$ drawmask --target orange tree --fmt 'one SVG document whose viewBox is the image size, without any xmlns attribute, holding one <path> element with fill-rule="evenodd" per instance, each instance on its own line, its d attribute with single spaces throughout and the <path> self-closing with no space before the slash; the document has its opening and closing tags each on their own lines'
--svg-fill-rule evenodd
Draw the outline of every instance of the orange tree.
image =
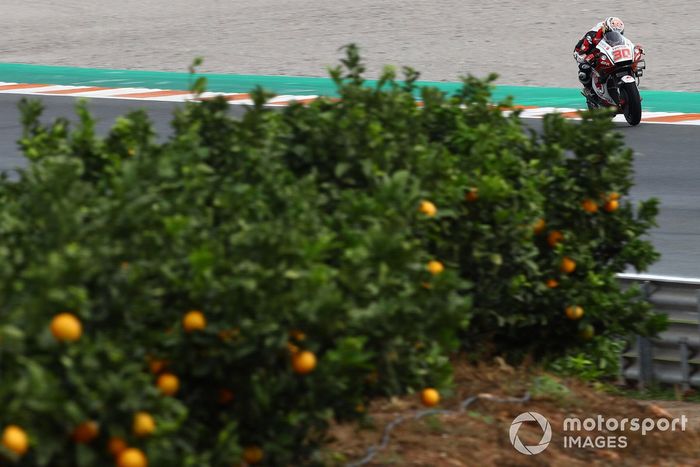
<svg viewBox="0 0 700 467">
<path fill-rule="evenodd" d="M 376 87 L 366 87 L 357 50 L 350 46 L 343 66 L 331 72 L 342 98 L 274 111 L 263 106 L 267 93 L 253 91 L 255 103 L 240 119 L 231 118 L 223 98 L 187 104 L 175 111 L 172 136 L 159 143 L 146 113 L 135 112 L 118 119 L 105 138 L 95 134 L 94 121 L 84 105 L 79 105 L 77 125 L 62 119 L 43 125 L 39 103 L 24 101 L 22 147 L 30 165 L 15 177 L 0 180 L 0 427 L 3 432 L 0 456 L 20 465 L 228 466 L 241 461 L 273 465 L 312 463 L 330 420 L 358 418 L 369 398 L 450 384 L 449 355 L 461 345 L 511 353 L 532 349 L 546 356 L 587 341 L 592 326 L 599 338 L 627 331 L 652 332 L 656 326 L 646 307 L 618 289 L 613 274 L 630 265 L 643 269 L 655 257 L 650 245 L 640 239 L 654 220 L 653 201 L 634 209 L 625 198 L 630 185 L 630 157 L 604 116 L 586 115 L 582 124 L 603 143 L 591 146 L 572 125 L 559 118 L 547 119 L 543 136 L 526 133 L 516 111 L 507 116 L 489 103 L 490 80 L 466 79 L 461 92 L 453 96 L 415 85 L 417 74 L 408 68 L 403 83 L 388 69 Z M 584 197 L 602 208 L 583 210 Z M 421 93 L 423 108 L 415 106 L 415 92 Z M 621 196 L 608 206 L 613 191 Z"/>
<path fill-rule="evenodd" d="M 629 268 L 644 270 L 659 257 L 644 236 L 655 221 L 658 201 L 651 199 L 634 206 L 626 199 L 632 184 L 633 153 L 614 129 L 608 114 L 584 112 L 580 122 L 568 122 L 559 115 L 547 115 L 540 134 L 526 128 L 509 101 L 494 105 L 491 101 L 491 84 L 496 75 L 484 80 L 465 78 L 461 91 L 450 97 L 435 89 L 415 87 L 416 72 L 405 68 L 407 80 L 397 84 L 389 69 L 374 89 L 367 88 L 361 75 L 363 67 L 355 48 L 350 47 L 343 63 L 350 71 L 344 76 L 338 68 L 331 73 L 339 87 L 342 101 L 303 108 L 296 105 L 283 114 L 290 129 L 286 159 L 297 175 L 313 173 L 322 180 L 321 189 L 329 193 L 345 192 L 356 193 L 373 189 L 385 174 L 404 171 L 420 174 L 425 195 L 438 207 L 436 222 L 418 224 L 418 233 L 432 253 L 475 287 L 466 295 L 474 301 L 470 328 L 461 334 L 465 347 L 521 355 L 529 351 L 541 356 L 560 355 L 600 336 L 604 339 L 631 333 L 650 334 L 663 328 L 663 317 L 651 314 L 646 303 L 639 301 L 638 289 L 622 293 L 614 275 Z M 415 107 L 412 97 L 418 92 L 423 106 Z M 567 313 L 567 309 L 581 310 L 581 315 Z M 370 147 L 371 159 L 362 157 Z"/>
</svg>

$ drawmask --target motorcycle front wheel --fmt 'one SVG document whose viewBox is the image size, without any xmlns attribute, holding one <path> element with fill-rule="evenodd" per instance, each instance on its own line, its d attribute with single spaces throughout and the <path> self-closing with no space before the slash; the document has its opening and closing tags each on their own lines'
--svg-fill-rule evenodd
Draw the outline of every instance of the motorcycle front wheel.
<svg viewBox="0 0 700 467">
<path fill-rule="evenodd" d="M 633 126 L 640 124 L 642 114 L 641 99 L 636 83 L 623 83 L 620 87 L 620 94 L 624 101 L 623 109 L 623 113 L 627 122 Z"/>
</svg>

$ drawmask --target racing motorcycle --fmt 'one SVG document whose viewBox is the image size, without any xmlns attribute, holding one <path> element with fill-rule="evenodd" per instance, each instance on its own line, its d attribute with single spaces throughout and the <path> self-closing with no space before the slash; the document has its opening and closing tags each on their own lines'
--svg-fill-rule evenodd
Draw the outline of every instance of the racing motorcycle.
<svg viewBox="0 0 700 467">
<path fill-rule="evenodd" d="M 597 52 L 592 65 L 592 85 L 595 95 L 587 96 L 582 92 L 586 98 L 588 109 L 609 108 L 616 108 L 618 114 L 623 114 L 627 122 L 633 126 L 640 123 L 642 114 L 641 98 L 638 87 L 641 77 L 646 66 L 643 49 L 635 45 L 620 33 L 615 31 L 607 31 L 597 46 Z"/>
</svg>

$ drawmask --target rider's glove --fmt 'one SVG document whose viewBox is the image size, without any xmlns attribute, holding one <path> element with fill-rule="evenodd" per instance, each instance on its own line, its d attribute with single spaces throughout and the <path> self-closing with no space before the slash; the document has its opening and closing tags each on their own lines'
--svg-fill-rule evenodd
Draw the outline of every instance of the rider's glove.
<svg viewBox="0 0 700 467">
<path fill-rule="evenodd" d="M 584 62 L 585 60 L 585 55 L 574 52 L 574 57 L 575 59 L 579 64 Z"/>
</svg>

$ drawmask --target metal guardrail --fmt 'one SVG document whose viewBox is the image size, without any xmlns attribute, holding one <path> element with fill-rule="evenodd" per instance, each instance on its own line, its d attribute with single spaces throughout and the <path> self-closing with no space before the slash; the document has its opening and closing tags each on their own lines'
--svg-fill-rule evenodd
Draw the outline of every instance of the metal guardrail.
<svg viewBox="0 0 700 467">
<path fill-rule="evenodd" d="M 679 385 L 685 390 L 691 387 L 700 387 L 700 279 L 649 275 L 619 274 L 618 278 L 625 287 L 636 283 L 641 284 L 645 299 L 652 304 L 654 311 L 668 315 L 668 328 L 654 338 L 637 337 L 621 355 L 620 375 L 624 380 L 637 381 L 641 388 L 655 382 Z"/>
</svg>

